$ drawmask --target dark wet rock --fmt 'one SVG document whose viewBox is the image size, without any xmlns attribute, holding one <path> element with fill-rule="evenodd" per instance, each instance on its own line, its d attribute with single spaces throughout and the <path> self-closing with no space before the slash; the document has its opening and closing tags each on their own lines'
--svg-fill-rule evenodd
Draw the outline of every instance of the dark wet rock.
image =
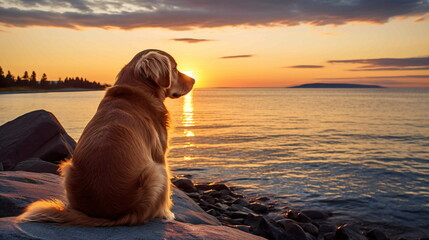
<svg viewBox="0 0 429 240">
<path fill-rule="evenodd" d="M 249 217 L 246 219 L 246 223 L 251 226 L 253 230 L 252 233 L 266 238 L 269 239 L 279 240 L 282 239 L 289 239 L 289 238 L 285 232 L 274 220 L 267 218 L 263 216 L 258 216 L 256 217 Z M 307 239 L 303 239 L 301 240 L 305 240 Z"/>
<path fill-rule="evenodd" d="M 5 171 L 12 170 L 18 163 L 30 158 L 35 157 L 41 158 L 42 160 L 57 163 L 71 156 L 77 143 L 69 136 L 53 114 L 43 110 L 39 110 L 28 113 L 0 126 L 0 161 Z"/>
<path fill-rule="evenodd" d="M 247 218 L 249 214 L 245 212 L 239 211 L 234 211 L 236 212 L 231 212 L 230 214 L 231 218 L 235 219 L 238 218 Z"/>
<path fill-rule="evenodd" d="M 294 210 L 291 209 L 289 210 L 284 214 L 290 219 L 296 220 L 295 219 L 297 218 L 298 212 L 297 212 Z"/>
<path fill-rule="evenodd" d="M 200 198 L 200 197 L 199 193 L 195 192 L 191 192 L 193 193 L 186 193 L 186 195 L 193 199 L 198 201 Z"/>
<path fill-rule="evenodd" d="M 259 203 L 253 202 L 255 203 L 253 203 L 248 206 L 247 207 L 253 211 L 257 213 L 267 213 L 268 211 L 268 207 Z"/>
<path fill-rule="evenodd" d="M 319 232 L 319 230 L 314 224 L 310 223 L 300 223 L 298 224 L 302 227 L 305 232 L 309 233 L 314 236 L 318 236 Z"/>
<path fill-rule="evenodd" d="M 13 169 L 13 171 L 23 171 L 41 173 L 49 173 L 58 174 L 58 166 L 59 165 L 44 161 L 39 158 L 30 158 L 28 159 L 18 163 Z"/>
<path fill-rule="evenodd" d="M 269 200 L 269 198 L 264 196 L 260 197 L 257 197 L 256 200 L 260 201 L 264 201 L 264 202 Z"/>
<path fill-rule="evenodd" d="M 221 199 L 223 195 L 222 195 L 220 191 L 214 190 L 210 190 L 206 193 L 205 191 L 204 194 L 207 194 L 214 198 L 216 198 Z"/>
<path fill-rule="evenodd" d="M 193 183 L 190 179 L 181 178 L 179 179 L 173 179 L 172 182 L 174 185 L 183 191 L 190 193 L 195 192 L 197 192 L 197 190 Z"/>
<path fill-rule="evenodd" d="M 232 203 L 247 207 L 250 206 L 249 200 L 248 202 L 246 199 L 238 199 Z"/>
<path fill-rule="evenodd" d="M 307 232 L 304 234 L 306 234 L 307 240 L 317 240 L 317 238 L 311 234 Z"/>
<path fill-rule="evenodd" d="M 323 240 L 334 240 L 335 238 L 335 232 L 331 232 L 323 234 Z"/>
<path fill-rule="evenodd" d="M 237 217 L 237 219 L 233 219 L 225 216 L 226 217 L 222 217 L 221 220 L 222 223 L 226 223 L 226 225 L 242 225 L 244 223 L 244 219 L 242 218 L 238 219 Z"/>
<path fill-rule="evenodd" d="M 296 219 L 295 220 L 302 223 L 310 223 L 311 221 L 312 220 L 303 213 L 301 212 L 296 215 Z"/>
<path fill-rule="evenodd" d="M 202 197 L 201 195 L 201 199 L 210 204 L 215 204 L 216 202 L 214 198 L 210 196 L 206 195 L 203 195 Z"/>
<path fill-rule="evenodd" d="M 225 212 L 229 207 L 229 206 L 225 204 L 219 203 L 217 203 L 214 205 L 224 210 Z"/>
<path fill-rule="evenodd" d="M 338 240 L 366 240 L 366 237 L 360 234 L 354 230 L 349 226 L 347 224 L 340 227 L 338 227 L 335 233 L 335 239 Z"/>
<path fill-rule="evenodd" d="M 252 213 L 253 214 L 254 212 L 252 210 L 245 207 L 241 205 L 236 204 L 232 204 L 228 209 L 231 211 L 240 211 L 248 213 Z"/>
<path fill-rule="evenodd" d="M 249 233 L 251 228 L 250 226 L 244 225 L 232 225 L 228 226 L 230 227 L 241 230 L 241 231 Z"/>
<path fill-rule="evenodd" d="M 330 217 L 332 214 L 328 212 L 319 211 L 315 210 L 303 210 L 300 212 L 304 214 L 308 217 L 313 220 L 324 219 Z"/>
<path fill-rule="evenodd" d="M 225 197 L 229 196 L 233 195 L 232 194 L 231 190 L 223 189 L 218 192 L 222 195 L 221 196 L 225 198 Z"/>
<path fill-rule="evenodd" d="M 292 221 L 285 221 L 281 222 L 281 225 L 287 235 L 292 237 L 292 239 L 297 240 L 306 240 L 307 238 L 307 237 L 304 230 L 303 231 L 302 227 Z"/>
<path fill-rule="evenodd" d="M 385 233 L 379 229 L 372 229 L 365 234 L 369 240 L 387 240 L 389 239 Z"/>
<path fill-rule="evenodd" d="M 212 189 L 218 191 L 223 190 L 227 190 L 231 191 L 231 189 L 227 186 L 225 184 L 219 183 L 212 183 L 208 184 L 196 184 L 195 187 L 199 190 L 204 191 Z"/>
<path fill-rule="evenodd" d="M 325 233 L 334 232 L 338 229 L 337 228 L 335 225 L 326 223 L 324 223 L 319 225 L 319 232 L 321 233 Z"/>
<path fill-rule="evenodd" d="M 218 216 L 218 215 L 217 211 L 213 209 L 210 209 L 206 211 L 207 213 L 213 216 Z"/>
</svg>

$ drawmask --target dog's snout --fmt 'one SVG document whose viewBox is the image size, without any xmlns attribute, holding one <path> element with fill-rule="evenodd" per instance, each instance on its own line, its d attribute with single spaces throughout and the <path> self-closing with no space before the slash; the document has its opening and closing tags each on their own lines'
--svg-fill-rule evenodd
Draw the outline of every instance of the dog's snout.
<svg viewBox="0 0 429 240">
<path fill-rule="evenodd" d="M 192 84 L 195 84 L 195 80 L 196 79 L 192 78 L 191 79 Z"/>
</svg>

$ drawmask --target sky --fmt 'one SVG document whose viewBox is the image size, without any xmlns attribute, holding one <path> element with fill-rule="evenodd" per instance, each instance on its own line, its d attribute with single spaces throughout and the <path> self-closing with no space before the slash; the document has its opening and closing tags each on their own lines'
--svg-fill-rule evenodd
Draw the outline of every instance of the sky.
<svg viewBox="0 0 429 240">
<path fill-rule="evenodd" d="M 389 87 L 429 87 L 429 0 L 201 0 L 110 0 L 106 1 L 92 0 L 0 0 L 0 65 L 6 73 L 9 69 L 15 76 L 22 76 L 25 71 L 35 71 L 39 77 L 46 72 L 49 81 L 78 76 L 103 83 L 113 84 L 118 72 L 136 54 L 145 49 L 161 49 L 171 54 L 178 61 L 178 69 L 196 78 L 196 88 L 219 87 L 286 87 L 315 82 L 373 84 Z"/>
</svg>

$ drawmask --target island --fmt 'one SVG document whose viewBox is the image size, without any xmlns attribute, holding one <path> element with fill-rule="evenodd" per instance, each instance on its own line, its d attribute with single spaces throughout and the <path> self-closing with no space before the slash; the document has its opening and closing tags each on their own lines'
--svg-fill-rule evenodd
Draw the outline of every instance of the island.
<svg viewBox="0 0 429 240">
<path fill-rule="evenodd" d="M 290 88 L 384 88 L 384 87 L 377 85 L 372 85 L 358 84 L 338 83 L 311 83 L 309 84 L 305 84 L 297 86 L 289 87 Z"/>
</svg>

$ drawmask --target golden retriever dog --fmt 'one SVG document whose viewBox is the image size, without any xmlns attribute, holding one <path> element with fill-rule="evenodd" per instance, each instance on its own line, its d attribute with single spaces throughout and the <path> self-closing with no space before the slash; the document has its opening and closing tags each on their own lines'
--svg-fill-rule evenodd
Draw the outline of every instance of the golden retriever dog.
<svg viewBox="0 0 429 240">
<path fill-rule="evenodd" d="M 149 221 L 154 218 L 174 219 L 174 215 L 171 211 L 172 203 L 171 199 L 169 170 L 165 156 L 167 149 L 167 131 L 169 116 L 164 101 L 166 97 L 177 98 L 186 94 L 192 89 L 195 80 L 177 70 L 177 63 L 170 55 L 163 51 L 150 49 L 139 53 L 121 70 L 113 87 L 108 89 L 94 116 L 85 129 L 77 145 L 72 159 L 61 164 L 60 172 L 64 178 L 64 183 L 68 204 L 56 199 L 40 200 L 30 204 L 18 219 L 24 221 L 52 222 L 64 225 L 103 226 L 124 225 L 138 225 Z"/>
</svg>

